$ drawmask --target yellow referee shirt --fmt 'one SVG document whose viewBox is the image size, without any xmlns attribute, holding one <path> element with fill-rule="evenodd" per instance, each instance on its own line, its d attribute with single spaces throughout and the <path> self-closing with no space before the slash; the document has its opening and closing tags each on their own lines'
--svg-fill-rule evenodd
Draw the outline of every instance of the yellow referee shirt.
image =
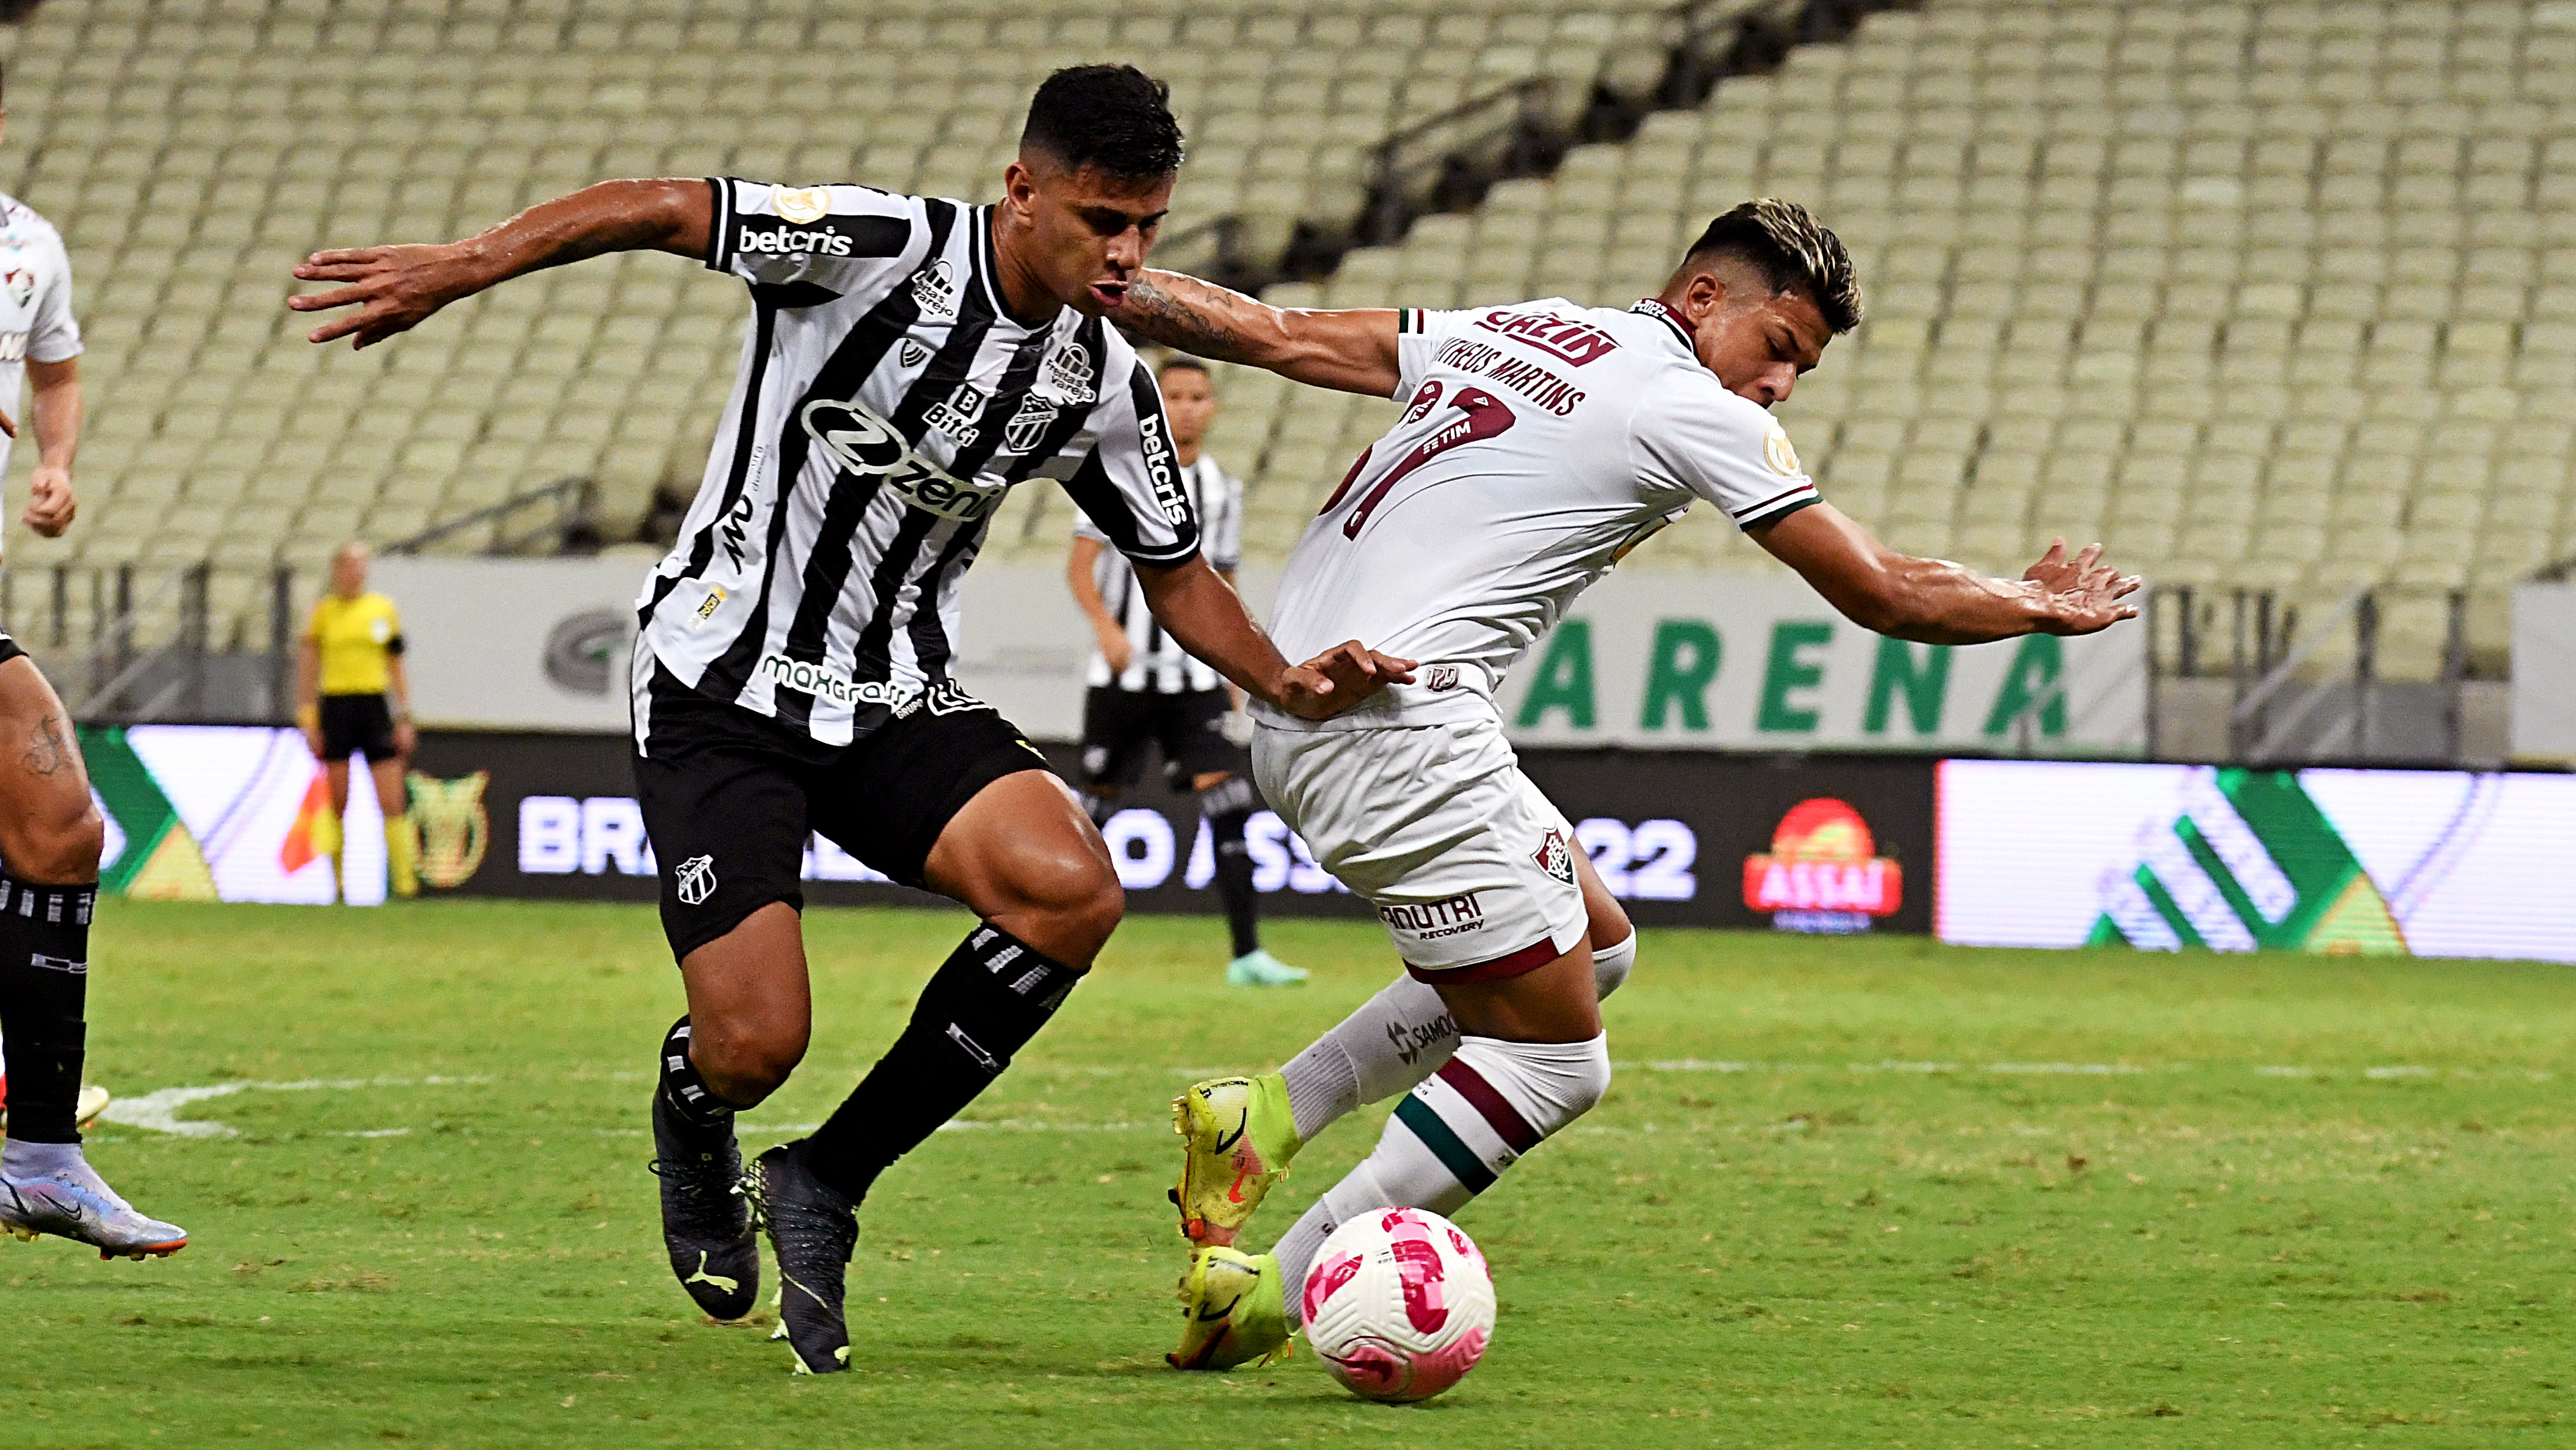
<svg viewBox="0 0 2576 1450">
<path fill-rule="evenodd" d="M 380 593 L 368 592 L 348 600 L 328 593 L 317 603 L 304 637 L 319 647 L 320 669 L 319 692 L 324 695 L 382 695 L 390 688 L 389 658 L 403 649 L 398 612 L 392 600 Z"/>
</svg>

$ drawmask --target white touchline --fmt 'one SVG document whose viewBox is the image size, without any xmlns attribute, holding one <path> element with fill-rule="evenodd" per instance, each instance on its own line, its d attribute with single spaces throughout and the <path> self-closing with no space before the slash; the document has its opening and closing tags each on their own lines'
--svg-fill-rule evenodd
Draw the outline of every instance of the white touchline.
<svg viewBox="0 0 2576 1450">
<path fill-rule="evenodd" d="M 210 1085 L 174 1087 L 113 1101 L 101 1116 L 103 1122 L 190 1137 L 237 1137 L 239 1131 L 218 1121 L 198 1119 L 180 1120 L 174 1114 L 188 1104 L 251 1090 L 276 1091 L 353 1091 L 371 1088 L 489 1084 L 489 1077 L 432 1076 L 411 1078 L 305 1080 L 285 1082 L 241 1081 Z M 394 1136 L 407 1133 L 408 1129 L 365 1130 L 348 1136 Z"/>
</svg>

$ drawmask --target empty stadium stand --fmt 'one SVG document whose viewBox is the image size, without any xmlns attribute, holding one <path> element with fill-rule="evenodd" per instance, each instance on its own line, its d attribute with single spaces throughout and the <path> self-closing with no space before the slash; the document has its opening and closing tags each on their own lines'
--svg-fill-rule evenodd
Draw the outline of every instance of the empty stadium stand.
<svg viewBox="0 0 2576 1450">
<path fill-rule="evenodd" d="M 1549 294 L 1617 304 L 1650 290 L 1708 215 L 1753 193 L 1805 199 L 1854 245 L 1872 314 L 1781 411 L 1834 498 L 1905 547 L 2007 568 L 2060 532 L 2103 535 L 2166 583 L 2270 589 L 2315 620 L 2357 584 L 2472 589 L 2472 644 L 2502 636 L 2495 586 L 2576 551 L 2576 5 L 2563 0 L 2229 3 L 1937 0 L 1873 16 L 1845 41 L 1797 47 L 1777 69 L 1674 96 L 1668 66 L 1681 27 L 1792 7 L 1779 0 L 1019 0 L 98 0 L 48 6 L 0 44 L 10 83 L 5 185 L 63 227 L 79 274 L 92 408 L 81 526 L 57 544 L 11 532 L 9 609 L 23 616 L 47 565 L 134 566 L 149 574 L 209 558 L 213 638 L 263 630 L 274 563 L 309 566 L 342 537 L 399 538 L 567 477 L 588 477 L 612 532 L 640 517 L 655 484 L 693 479 L 739 345 L 739 289 L 660 257 L 596 261 L 479 298 L 382 351 L 314 350 L 282 307 L 291 260 L 318 246 L 446 237 L 604 175 L 733 172 L 988 197 L 1036 77 L 1083 58 L 1132 58 L 1170 79 L 1194 148 L 1170 228 L 1178 261 L 1222 219 L 1231 247 L 1259 258 L 1334 258 L 1363 207 L 1387 137 L 1428 136 L 1463 103 L 1510 93 L 1563 135 L 1604 98 L 1655 111 L 1624 138 L 1547 153 L 1548 174 L 1503 181 L 1269 296 L 1286 304 L 1441 305 Z M 1387 409 L 1238 374 L 1215 446 L 1251 479 L 1248 546 L 1277 556 Z M 1636 566 L 1768 566 L 1711 516 L 1663 536 Z M 1070 514 L 1062 499 L 1025 489 L 995 525 L 994 552 L 1053 552 Z M 2438 610 L 2391 618 L 2386 670 L 2423 675 L 2448 646 Z M 72 639 L 114 608 L 111 590 L 66 590 Z"/>
<path fill-rule="evenodd" d="M 1481 91 L 1553 75 L 1577 103 L 1614 53 L 1652 57 L 1663 0 L 1363 0 L 1280 4 L 1195 0 L 88 0 L 47 5 L 0 43 L 9 81 L 6 187 L 63 228 L 79 279 L 92 423 L 81 463 L 84 517 L 60 543 L 12 536 L 16 609 L 29 608 L 28 575 L 55 563 L 136 564 L 151 576 L 211 556 L 217 637 L 264 609 L 270 563 L 311 565 L 347 536 L 392 540 L 570 475 L 595 479 L 602 517 L 630 528 L 656 482 L 693 477 L 732 373 L 742 311 L 740 289 L 659 256 L 596 261 L 473 300 L 381 352 L 317 351 L 282 307 L 292 262 L 315 247 L 447 238 L 603 176 L 724 173 L 809 181 L 843 179 L 981 201 L 995 193 L 1033 83 L 1056 65 L 1133 58 L 1169 79 L 1196 155 L 1173 227 L 1223 212 L 1257 245 L 1283 245 L 1299 218 L 1348 218 L 1372 143 Z M 71 638 L 93 626 L 85 592 L 72 590 Z"/>
<path fill-rule="evenodd" d="M 1776 74 L 1728 78 L 1699 109 L 1653 115 L 1630 142 L 1575 149 L 1551 178 L 1503 182 L 1473 212 L 1426 219 L 1398 246 L 1354 251 L 1323 285 L 1273 289 L 1274 302 L 1448 304 L 1545 294 L 1620 304 L 1657 286 L 1682 242 L 1716 209 L 1764 192 L 1806 200 L 1852 244 L 1871 297 L 1870 317 L 1780 411 L 1833 497 L 1905 548 L 2014 567 L 2059 533 L 2102 536 L 2167 583 L 2269 587 L 2318 616 L 2355 585 L 2478 587 L 2469 613 L 2474 644 L 2501 643 L 2501 585 L 2576 551 L 2576 6 L 2562 3 L 2036 3 L 2032 0 L 1939 0 L 1870 18 L 1847 43 L 1800 48 Z M 1367 404 L 1271 388 L 1258 537 L 1276 549 L 1384 412 Z M 1666 533 L 1639 563 L 1754 563 L 1759 552 L 1711 516 Z M 2442 611 L 2393 614 L 2382 669 L 2422 677 L 2440 666 Z"/>
</svg>

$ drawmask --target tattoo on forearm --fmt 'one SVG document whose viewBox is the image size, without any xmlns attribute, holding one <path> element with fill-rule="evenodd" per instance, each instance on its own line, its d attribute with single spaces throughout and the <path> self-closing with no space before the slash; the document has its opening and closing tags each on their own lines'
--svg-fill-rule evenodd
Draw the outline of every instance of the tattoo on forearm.
<svg viewBox="0 0 2576 1450">
<path fill-rule="evenodd" d="M 1218 360 L 1244 361 L 1237 353 L 1241 342 L 1233 328 L 1211 310 L 1160 287 L 1142 277 L 1129 286 L 1127 320 L 1153 340 Z"/>
<path fill-rule="evenodd" d="M 66 742 L 58 735 L 58 718 L 49 713 L 40 719 L 22 761 L 33 774 L 49 777 L 59 773 L 72 758 Z"/>
</svg>

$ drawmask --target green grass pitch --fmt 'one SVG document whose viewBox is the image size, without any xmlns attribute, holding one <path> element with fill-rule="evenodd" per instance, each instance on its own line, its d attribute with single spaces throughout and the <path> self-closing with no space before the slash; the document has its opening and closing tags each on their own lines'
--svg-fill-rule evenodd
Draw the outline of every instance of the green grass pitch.
<svg viewBox="0 0 2576 1450">
<path fill-rule="evenodd" d="M 1493 1351 L 1459 1390 L 1419 1408 L 1374 1407 L 1344 1396 L 1309 1356 L 1220 1378 L 1166 1371 L 1181 1250 L 1164 1197 L 1174 1160 L 1165 1103 L 1195 1073 L 1271 1066 L 1384 981 L 1391 959 L 1368 923 L 1276 923 L 1274 949 L 1318 970 L 1308 988 L 1253 994 L 1221 985 L 1222 927 L 1194 919 L 1129 921 L 1087 986 L 970 1117 L 895 1168 L 865 1208 L 851 1291 L 855 1374 L 802 1380 L 763 1330 L 705 1324 L 669 1279 L 656 1239 L 644 1070 L 680 993 L 648 909 L 440 903 L 380 911 L 110 905 L 95 945 L 91 1074 L 124 1094 L 222 1087 L 173 1111 L 226 1136 L 103 1126 L 92 1155 L 141 1206 L 189 1226 L 195 1242 L 171 1261 L 105 1263 L 59 1240 L 0 1246 L 11 1353 L 8 1439 L 25 1446 L 1276 1446 L 2498 1446 L 2576 1443 L 2576 1276 L 2570 1273 L 2576 978 L 2533 965 L 1960 951 L 1918 942 L 1650 932 L 1633 982 L 1605 1008 L 1619 1075 L 1605 1104 L 1461 1215 L 1494 1264 L 1503 1309 Z M 829 911 L 810 916 L 819 1024 L 796 1082 L 745 1122 L 747 1148 L 822 1116 L 896 1030 L 921 979 L 968 924 L 960 914 Z M 1252 1232 L 1263 1245 L 1375 1140 L 1377 1111 L 1319 1140 Z"/>
</svg>

